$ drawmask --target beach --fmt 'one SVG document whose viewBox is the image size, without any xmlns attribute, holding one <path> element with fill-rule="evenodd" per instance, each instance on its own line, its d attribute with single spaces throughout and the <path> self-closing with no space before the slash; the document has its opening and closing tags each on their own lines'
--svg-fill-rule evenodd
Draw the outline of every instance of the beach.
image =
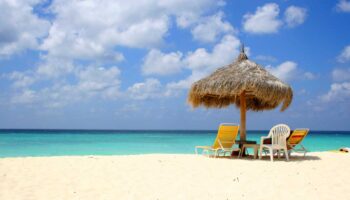
<svg viewBox="0 0 350 200">
<path fill-rule="evenodd" d="M 283 158 L 271 163 L 267 158 L 262 160 L 242 159 L 215 159 L 202 156 L 179 154 L 156 154 L 113 156 L 71 156 L 0 158 L 0 198 L 5 200 L 28 199 L 42 200 L 47 199 L 165 199 L 281 199 L 349 199 L 348 187 L 350 183 L 350 175 L 349 171 L 350 161 L 349 154 L 326 152 L 312 152 L 305 157 L 293 156 L 288 163 Z"/>
</svg>

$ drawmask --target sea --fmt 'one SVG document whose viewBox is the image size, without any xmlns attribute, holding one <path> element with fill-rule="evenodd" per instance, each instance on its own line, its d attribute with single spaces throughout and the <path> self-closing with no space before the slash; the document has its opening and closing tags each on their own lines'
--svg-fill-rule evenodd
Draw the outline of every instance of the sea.
<svg viewBox="0 0 350 200">
<path fill-rule="evenodd" d="M 4 130 L 3 128 L 0 132 L 0 157 L 26 157 L 49 156 L 97 155 L 126 155 L 149 154 L 194 154 L 194 147 L 197 145 L 211 145 L 216 137 L 217 130 L 22 130 Z M 308 135 L 302 143 L 309 151 L 313 152 L 334 150 L 343 147 L 350 147 L 350 131 L 310 131 Z M 247 131 L 247 140 L 254 140 L 259 142 L 261 136 L 267 136 L 268 130 L 263 131 Z"/>
</svg>

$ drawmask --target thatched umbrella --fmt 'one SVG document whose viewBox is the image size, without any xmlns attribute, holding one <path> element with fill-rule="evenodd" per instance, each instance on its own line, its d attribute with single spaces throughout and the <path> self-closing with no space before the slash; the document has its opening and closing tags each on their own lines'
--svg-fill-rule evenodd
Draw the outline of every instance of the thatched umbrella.
<svg viewBox="0 0 350 200">
<path fill-rule="evenodd" d="M 284 111 L 290 104 L 292 100 L 293 94 L 291 87 L 271 74 L 261 66 L 249 60 L 244 51 L 243 45 L 241 51 L 238 57 L 233 63 L 218 69 L 213 73 L 207 77 L 193 83 L 190 89 L 188 97 L 188 101 L 193 107 L 197 107 L 203 105 L 208 108 L 212 107 L 217 108 L 222 108 L 234 104 L 240 108 L 240 116 L 241 120 L 240 131 L 240 141 L 246 141 L 246 110 L 260 111 L 273 109 L 282 104 L 281 111 Z"/>
</svg>

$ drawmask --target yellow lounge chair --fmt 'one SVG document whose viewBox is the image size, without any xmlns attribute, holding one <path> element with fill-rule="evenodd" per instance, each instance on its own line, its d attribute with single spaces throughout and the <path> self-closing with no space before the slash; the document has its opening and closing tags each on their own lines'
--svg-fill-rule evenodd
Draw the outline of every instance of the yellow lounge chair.
<svg viewBox="0 0 350 200">
<path fill-rule="evenodd" d="M 213 152 L 215 157 L 219 156 L 222 152 L 225 157 L 225 153 L 229 152 L 231 156 L 232 151 L 237 150 L 241 150 L 238 148 L 233 148 L 234 144 L 235 144 L 235 140 L 238 134 L 239 126 L 240 125 L 229 123 L 222 123 L 219 128 L 218 131 L 217 136 L 212 146 L 196 146 L 195 149 L 195 153 L 198 154 L 198 149 L 203 149 L 202 154 L 207 153 L 208 157 L 212 151 Z"/>
<path fill-rule="evenodd" d="M 287 141 L 288 149 L 288 151 L 289 155 L 290 155 L 292 151 L 297 152 L 304 153 L 304 157 L 306 155 L 307 151 L 307 150 L 301 143 L 308 133 L 309 131 L 309 129 L 304 128 L 302 129 L 295 129 L 290 136 Z"/>
</svg>

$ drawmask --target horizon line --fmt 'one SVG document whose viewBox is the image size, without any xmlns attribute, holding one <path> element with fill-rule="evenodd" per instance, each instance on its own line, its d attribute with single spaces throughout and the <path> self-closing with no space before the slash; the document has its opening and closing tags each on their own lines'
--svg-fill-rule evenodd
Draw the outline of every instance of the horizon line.
<svg viewBox="0 0 350 200">
<path fill-rule="evenodd" d="M 96 128 L 92 129 L 82 128 L 0 128 L 0 131 L 13 130 L 18 130 L 37 131 L 84 131 L 217 131 L 217 129 L 100 129 Z M 314 130 L 310 129 L 310 131 L 319 131 L 324 132 L 328 131 L 337 132 L 335 131 L 342 132 L 350 132 L 350 130 Z M 269 131 L 269 129 L 250 129 L 246 131 Z"/>
</svg>

